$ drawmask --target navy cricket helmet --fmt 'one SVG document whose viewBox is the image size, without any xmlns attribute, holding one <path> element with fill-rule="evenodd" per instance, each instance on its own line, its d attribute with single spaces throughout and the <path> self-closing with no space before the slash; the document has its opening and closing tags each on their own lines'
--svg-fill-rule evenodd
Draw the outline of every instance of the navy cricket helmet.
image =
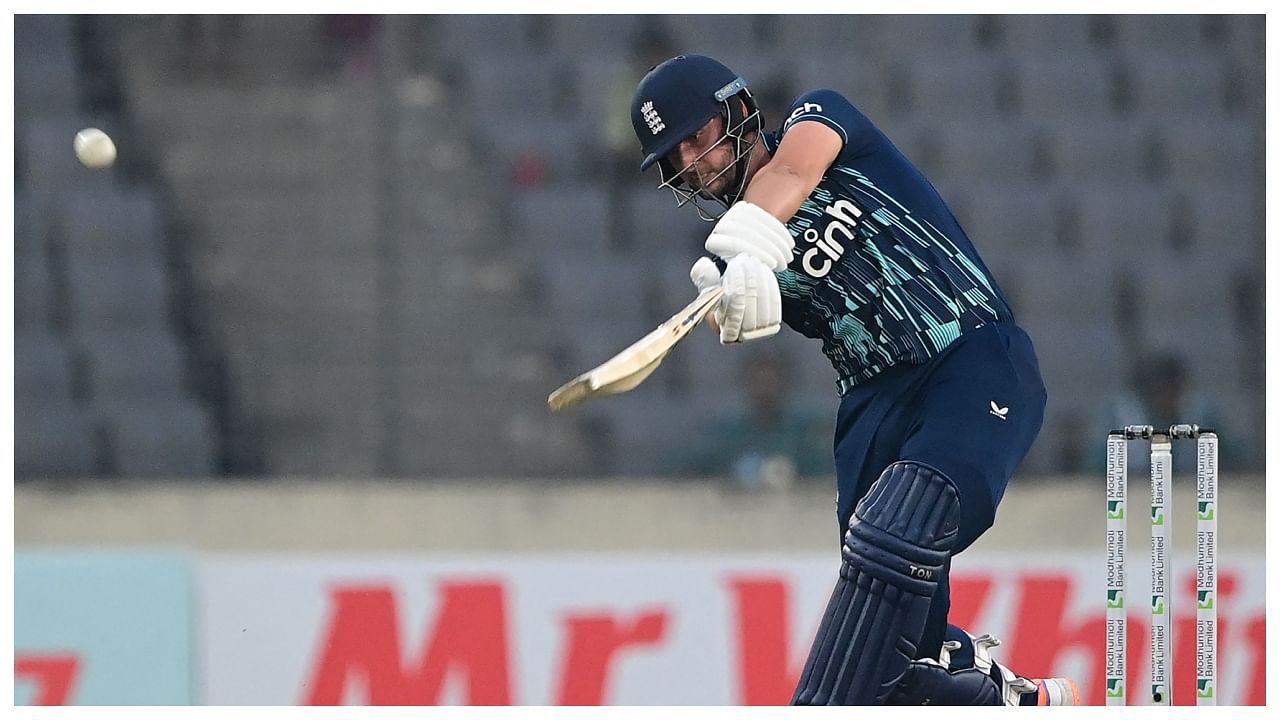
<svg viewBox="0 0 1280 720">
<path fill-rule="evenodd" d="M 712 217 L 699 202 L 699 198 L 716 201 L 726 209 L 742 195 L 752 148 L 760 140 L 761 118 L 756 102 L 747 88 L 745 80 L 719 61 L 703 55 L 690 54 L 677 56 L 651 68 L 639 84 L 633 97 L 631 109 L 632 123 L 644 155 L 640 168 L 642 172 L 657 164 L 662 176 L 660 187 L 667 187 L 676 195 L 678 207 L 692 202 L 704 219 L 715 220 L 723 211 Z M 723 142 L 734 142 L 735 161 L 712 178 L 700 179 L 704 188 L 727 172 L 732 172 L 729 185 L 722 196 L 711 195 L 699 189 L 689 189 L 681 174 L 689 168 L 674 168 L 667 158 L 670 153 L 717 114 L 725 116 L 725 135 L 705 151 L 703 156 Z M 753 131 L 757 134 L 749 142 L 746 137 Z"/>
</svg>

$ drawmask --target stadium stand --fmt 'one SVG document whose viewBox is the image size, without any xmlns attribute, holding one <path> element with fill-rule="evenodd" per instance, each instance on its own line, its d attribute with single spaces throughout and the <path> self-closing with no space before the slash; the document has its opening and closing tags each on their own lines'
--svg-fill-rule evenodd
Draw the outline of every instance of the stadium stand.
<svg viewBox="0 0 1280 720">
<path fill-rule="evenodd" d="M 542 404 L 549 389 L 634 339 L 693 292 L 685 274 L 709 226 L 640 176 L 618 105 L 646 69 L 643 50 L 669 46 L 721 55 L 777 105 L 814 86 L 840 89 L 877 121 L 937 184 L 1010 294 L 1039 348 L 1052 399 L 1042 444 L 1113 392 L 1132 358 L 1154 346 L 1182 354 L 1206 391 L 1247 400 L 1239 424 L 1260 415 L 1261 373 L 1216 371 L 1216 363 L 1256 363 L 1248 331 L 1221 317 L 1233 313 L 1228 287 L 1262 252 L 1263 22 L 1236 16 L 776 16 L 772 17 L 444 16 L 377 24 L 373 73 L 339 72 L 318 61 L 324 45 L 314 19 L 250 16 L 238 23 L 238 60 L 225 68 L 192 66 L 171 17 L 110 21 L 137 146 L 154 146 L 153 179 L 142 183 L 85 175 L 68 153 L 71 133 L 94 120 L 81 106 L 71 20 L 22 17 L 15 56 L 19 176 L 15 233 L 19 474 L 316 474 L 405 476 L 631 474 L 658 470 L 663 445 L 735 401 L 716 364 L 739 362 L 707 336 L 678 349 L 652 389 L 570 416 L 548 416 Z M 835 402 L 816 345 L 792 338 L 806 356 L 800 400 L 825 411 Z M 1125 292 L 1112 266 L 1133 265 L 1139 308 L 1118 307 Z M 1028 460 L 1031 471 L 1059 471 L 1048 447 Z M 1175 305 L 1180 323 L 1157 330 L 1160 308 Z M 224 368 L 215 392 L 205 387 L 212 365 Z M 1088 287 L 1063 285 L 1061 277 L 1089 277 Z M 766 119 L 776 127 L 781 107 L 765 106 Z"/>
</svg>

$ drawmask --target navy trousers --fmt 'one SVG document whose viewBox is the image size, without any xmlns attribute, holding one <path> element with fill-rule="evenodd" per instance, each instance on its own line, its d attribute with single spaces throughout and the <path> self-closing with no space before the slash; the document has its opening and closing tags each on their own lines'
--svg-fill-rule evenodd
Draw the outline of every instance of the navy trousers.
<svg viewBox="0 0 1280 720">
<path fill-rule="evenodd" d="M 964 333 L 939 355 L 922 365 L 893 368 L 848 392 L 840 404 L 835 433 L 838 536 L 842 539 L 855 506 L 889 464 L 901 460 L 919 461 L 942 471 L 958 486 L 961 508 L 960 528 L 953 555 L 967 548 L 991 525 L 1010 478 L 1027 453 L 1041 428 L 1047 397 L 1032 343 L 1026 333 L 1012 323 L 987 324 Z M 932 602 L 918 657 L 937 657 L 947 629 L 949 585 L 945 572 Z"/>
</svg>

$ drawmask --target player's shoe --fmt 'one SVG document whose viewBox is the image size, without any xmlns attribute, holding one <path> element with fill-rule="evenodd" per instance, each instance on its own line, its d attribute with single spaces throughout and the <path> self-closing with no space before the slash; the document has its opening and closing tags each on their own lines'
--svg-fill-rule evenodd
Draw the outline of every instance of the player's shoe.
<svg viewBox="0 0 1280 720">
<path fill-rule="evenodd" d="M 1001 642 L 989 634 L 972 637 L 974 667 L 985 672 L 1000 686 L 1005 706 L 1073 706 L 1081 704 L 1077 684 L 1069 678 L 1030 679 L 1018 675 L 1006 667 L 994 661 L 990 653 L 991 648 L 998 646 Z M 949 653 L 960 649 L 961 644 L 955 640 L 944 643 L 941 659 L 944 663 L 949 663 Z"/>
<path fill-rule="evenodd" d="M 1077 706 L 1081 704 L 1078 687 L 1074 681 L 1068 678 L 1033 679 L 1037 689 L 1035 703 L 1029 703 L 1024 700 L 1023 704 L 1043 706 Z"/>
<path fill-rule="evenodd" d="M 947 640 L 942 645 L 938 659 L 926 658 L 912 661 L 886 700 L 886 705 L 1019 706 L 1080 705 L 1079 696 L 1074 682 L 1064 678 L 1031 679 L 1020 676 L 992 659 L 990 649 L 999 645 L 999 640 L 990 635 L 972 636 L 965 633 L 963 640 Z"/>
</svg>

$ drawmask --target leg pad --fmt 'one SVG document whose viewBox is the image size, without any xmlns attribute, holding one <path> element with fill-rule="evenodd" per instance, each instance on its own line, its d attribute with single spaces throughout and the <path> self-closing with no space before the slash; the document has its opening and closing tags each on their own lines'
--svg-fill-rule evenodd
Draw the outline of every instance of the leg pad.
<svg viewBox="0 0 1280 720">
<path fill-rule="evenodd" d="M 909 668 L 923 631 L 931 600 L 958 532 L 959 496 L 952 481 L 931 466 L 901 460 L 889 466 L 856 507 L 845 537 L 840 572 L 792 704 L 882 705 Z"/>
</svg>

